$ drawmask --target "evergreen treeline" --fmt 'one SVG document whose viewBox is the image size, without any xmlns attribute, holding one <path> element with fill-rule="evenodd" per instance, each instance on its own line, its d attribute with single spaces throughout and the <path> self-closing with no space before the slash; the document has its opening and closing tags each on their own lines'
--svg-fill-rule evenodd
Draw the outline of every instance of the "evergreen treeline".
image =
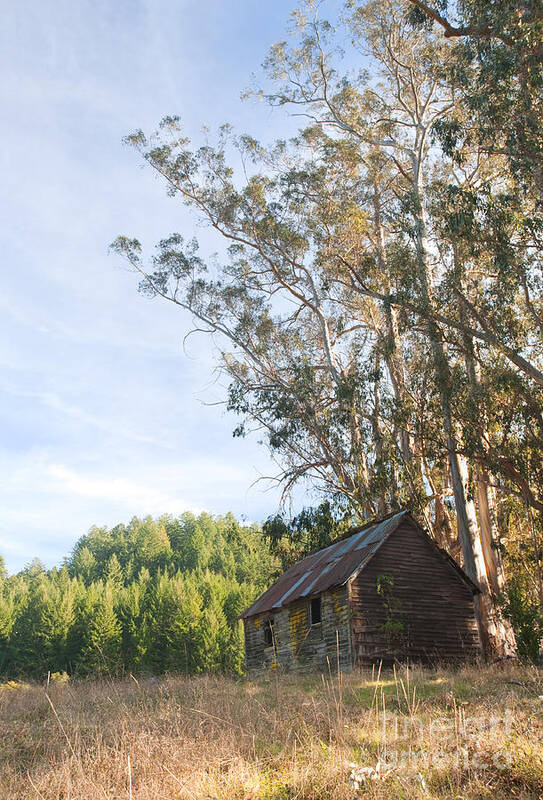
<svg viewBox="0 0 543 800">
<path fill-rule="evenodd" d="M 256 525 L 241 525 L 231 514 L 216 518 L 204 513 L 197 517 L 187 513 L 178 518 L 137 519 L 110 529 L 94 527 L 80 539 L 62 567 L 46 570 L 37 559 L 18 574 L 9 577 L 0 558 L 0 674 L 4 677 L 42 677 L 46 674 L 65 671 L 76 675 L 179 671 L 194 673 L 213 670 L 240 673 L 243 666 L 243 635 L 239 615 L 268 584 L 279 566 Z"/>
</svg>

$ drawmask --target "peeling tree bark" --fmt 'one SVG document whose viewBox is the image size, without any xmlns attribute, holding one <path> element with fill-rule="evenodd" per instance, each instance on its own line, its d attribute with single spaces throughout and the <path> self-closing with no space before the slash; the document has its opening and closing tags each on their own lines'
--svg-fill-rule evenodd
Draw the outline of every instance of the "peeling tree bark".
<svg viewBox="0 0 543 800">
<path fill-rule="evenodd" d="M 497 598 L 505 591 L 505 577 L 503 565 L 498 545 L 498 529 L 493 496 L 489 484 L 488 475 L 481 468 L 477 469 L 476 482 L 477 511 L 486 568 L 490 586 L 493 593 Z"/>
</svg>

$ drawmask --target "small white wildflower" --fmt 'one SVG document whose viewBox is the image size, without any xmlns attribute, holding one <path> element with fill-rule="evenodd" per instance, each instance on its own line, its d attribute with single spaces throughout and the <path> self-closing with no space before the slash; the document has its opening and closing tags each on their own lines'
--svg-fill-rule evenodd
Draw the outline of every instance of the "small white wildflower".
<svg viewBox="0 0 543 800">
<path fill-rule="evenodd" d="M 419 771 L 417 774 L 417 776 L 422 789 L 425 793 L 428 793 L 428 789 L 427 784 L 424 777 Z"/>
</svg>

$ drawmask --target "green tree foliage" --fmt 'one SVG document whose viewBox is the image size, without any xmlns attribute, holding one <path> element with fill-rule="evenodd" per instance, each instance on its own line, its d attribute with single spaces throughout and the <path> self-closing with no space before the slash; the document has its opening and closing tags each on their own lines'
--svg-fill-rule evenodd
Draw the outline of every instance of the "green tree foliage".
<svg viewBox="0 0 543 800">
<path fill-rule="evenodd" d="M 122 631 L 122 640 L 121 649 L 123 669 L 138 673 L 144 666 L 149 644 L 149 616 L 147 612 L 147 607 L 151 577 L 148 569 L 143 567 L 135 580 L 131 581 L 120 589 L 117 600 L 117 612 Z"/>
<path fill-rule="evenodd" d="M 512 579 L 509 585 L 507 597 L 504 601 L 504 612 L 511 621 L 516 633 L 519 657 L 537 664 L 539 660 L 541 641 L 543 637 L 543 615 L 539 603 L 533 600 L 522 581 Z"/>
<path fill-rule="evenodd" d="M 80 595 L 77 610 L 77 620 L 74 626 L 74 634 L 72 656 L 74 660 L 74 670 L 80 674 L 114 674 L 120 670 L 120 661 L 122 634 L 120 622 L 115 610 L 115 585 L 98 580 L 87 587 Z"/>
<path fill-rule="evenodd" d="M 263 533 L 269 543 L 270 550 L 280 558 L 282 570 L 286 570 L 289 566 L 310 553 L 325 547 L 343 534 L 352 526 L 353 520 L 352 516 L 338 505 L 326 500 L 317 507 L 311 508 L 305 508 L 297 515 L 291 519 L 286 519 L 284 515 L 278 514 L 268 518 L 263 525 Z"/>
<path fill-rule="evenodd" d="M 0 575 L 0 675 L 12 677 L 27 676 L 38 678 L 54 672 L 87 675 L 180 671 L 192 674 L 204 671 L 223 671 L 238 674 L 243 670 L 243 635 L 239 616 L 277 573 L 279 565 L 257 525 L 241 525 L 232 514 L 217 518 L 204 513 L 197 516 L 188 513 L 178 517 L 134 519 L 111 529 L 94 527 L 78 541 L 64 567 L 47 571 L 37 559 L 17 575 L 9 576 L 4 569 Z"/>
<path fill-rule="evenodd" d="M 452 48 L 452 57 L 447 67 L 448 79 L 454 83 L 461 96 L 463 109 L 468 113 L 452 115 L 439 129 L 440 136 L 447 150 L 462 158 L 460 144 L 476 143 L 487 151 L 505 155 L 512 171 L 523 187 L 529 192 L 533 189 L 543 198 L 543 16 L 540 0 L 488 2 L 484 0 L 461 0 L 457 2 L 409 0 L 414 7 L 410 16 L 414 24 L 433 25 L 455 44 Z"/>
</svg>

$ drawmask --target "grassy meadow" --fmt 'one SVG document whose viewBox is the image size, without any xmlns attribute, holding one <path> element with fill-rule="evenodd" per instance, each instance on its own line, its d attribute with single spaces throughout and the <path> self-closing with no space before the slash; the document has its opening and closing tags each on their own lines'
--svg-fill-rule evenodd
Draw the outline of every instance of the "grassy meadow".
<svg viewBox="0 0 543 800">
<path fill-rule="evenodd" d="M 47 800 L 204 798 L 344 800 L 348 798 L 540 798 L 543 794 L 543 675 L 536 668 L 467 667 L 459 671 L 398 668 L 397 672 L 369 672 L 340 676 L 275 676 L 255 681 L 203 676 L 73 682 L 52 681 L 49 686 L 9 683 L 0 688 L 0 798 Z"/>
</svg>

